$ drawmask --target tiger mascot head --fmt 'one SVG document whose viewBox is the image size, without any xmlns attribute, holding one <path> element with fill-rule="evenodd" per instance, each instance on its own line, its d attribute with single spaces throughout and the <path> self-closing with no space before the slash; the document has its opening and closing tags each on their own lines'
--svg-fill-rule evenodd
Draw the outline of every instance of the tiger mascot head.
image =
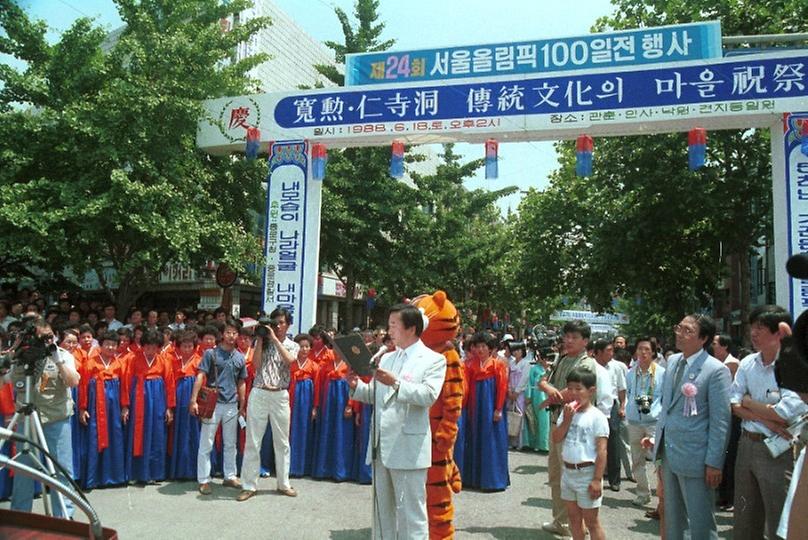
<svg viewBox="0 0 808 540">
<path fill-rule="evenodd" d="M 457 310 L 444 291 L 439 290 L 430 295 L 428 294 L 421 295 L 413 299 L 410 303 L 423 311 L 429 322 L 420 337 L 423 343 L 437 352 L 443 352 L 447 347 L 447 342 L 454 340 L 457 335 L 460 325 L 460 318 Z"/>
</svg>

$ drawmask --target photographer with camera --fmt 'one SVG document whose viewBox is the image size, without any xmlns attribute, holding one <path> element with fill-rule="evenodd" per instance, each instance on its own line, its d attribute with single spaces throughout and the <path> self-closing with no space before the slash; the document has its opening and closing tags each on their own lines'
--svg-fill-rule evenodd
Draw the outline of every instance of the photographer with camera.
<svg viewBox="0 0 808 540">
<path fill-rule="evenodd" d="M 247 423 L 245 448 L 242 469 L 243 489 L 237 497 L 237 501 L 245 501 L 256 494 L 259 472 L 260 448 L 268 423 L 271 427 L 276 470 L 277 492 L 290 497 L 296 497 L 297 493 L 291 486 L 289 480 L 290 449 L 289 436 L 291 414 L 288 388 L 291 380 L 290 365 L 296 362 L 299 346 L 286 335 L 292 321 L 291 314 L 287 309 L 279 307 L 272 311 L 268 319 L 261 318 L 255 332 L 257 338 L 254 347 L 255 378 L 247 405 L 246 417 Z"/>
<path fill-rule="evenodd" d="M 635 506 L 646 506 L 651 500 L 646 467 L 647 450 L 642 447 L 643 438 L 654 437 L 658 415 L 661 411 L 662 385 L 665 369 L 657 364 L 654 360 L 657 350 L 655 341 L 648 337 L 641 337 L 636 342 L 635 347 L 637 362 L 628 372 L 626 376 L 626 412 L 632 460 L 632 473 L 637 482 L 636 497 L 632 502 Z"/>
<path fill-rule="evenodd" d="M 54 335 L 51 326 L 42 319 L 27 323 L 21 333 L 21 342 L 13 354 L 13 360 L 8 373 L 0 379 L 0 384 L 13 383 L 16 389 L 16 399 L 17 411 L 26 407 L 24 385 L 27 370 L 37 372 L 41 366 L 41 377 L 33 381 L 31 391 L 31 405 L 38 413 L 47 446 L 50 453 L 72 477 L 73 475 L 73 450 L 70 418 L 74 413 L 74 403 L 69 389 L 78 386 L 80 378 L 72 355 L 54 344 Z M 12 510 L 31 512 L 34 493 L 34 480 L 18 473 L 14 478 L 11 505 Z M 72 517 L 75 508 L 68 498 L 64 498 L 67 516 L 63 515 L 57 492 L 51 491 L 53 517 Z M 24 452 L 19 458 L 20 462 L 31 467 L 35 467 L 32 457 Z M 17 433 L 24 434 L 25 417 L 20 416 L 16 427 Z M 67 483 L 63 476 L 59 475 L 60 482 Z M 6 353 L 5 357 L 10 359 L 11 353 Z"/>
</svg>

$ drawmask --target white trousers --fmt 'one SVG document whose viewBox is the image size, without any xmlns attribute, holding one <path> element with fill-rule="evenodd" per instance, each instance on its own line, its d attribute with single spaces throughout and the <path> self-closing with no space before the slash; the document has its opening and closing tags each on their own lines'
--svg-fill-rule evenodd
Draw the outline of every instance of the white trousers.
<svg viewBox="0 0 808 540">
<path fill-rule="evenodd" d="M 289 437 L 290 423 L 290 410 L 289 395 L 287 390 L 271 391 L 253 387 L 248 400 L 246 437 L 241 476 L 244 490 L 256 491 L 260 464 L 260 450 L 262 441 L 269 422 L 272 432 L 277 482 L 277 488 L 283 490 L 290 488 L 289 475 L 290 451 Z"/>
<path fill-rule="evenodd" d="M 377 540 L 409 540 L 428 539 L 429 535 L 426 505 L 426 483 L 427 469 L 387 469 L 377 457 L 374 464 L 373 538 Z"/>
<path fill-rule="evenodd" d="M 212 418 L 208 419 L 201 419 L 201 429 L 197 463 L 197 480 L 201 484 L 210 482 L 210 454 L 213 446 L 218 425 L 222 424 L 223 452 L 223 471 L 225 479 L 232 479 L 237 476 L 236 461 L 237 424 L 238 408 L 237 403 L 217 403 Z"/>
<path fill-rule="evenodd" d="M 646 497 L 650 496 L 649 480 L 647 474 L 647 460 L 650 456 L 650 451 L 641 447 L 641 440 L 646 437 L 655 437 L 656 423 L 652 424 L 629 424 L 628 426 L 632 463 L 632 473 L 637 483 L 636 494 L 642 497 Z"/>
</svg>

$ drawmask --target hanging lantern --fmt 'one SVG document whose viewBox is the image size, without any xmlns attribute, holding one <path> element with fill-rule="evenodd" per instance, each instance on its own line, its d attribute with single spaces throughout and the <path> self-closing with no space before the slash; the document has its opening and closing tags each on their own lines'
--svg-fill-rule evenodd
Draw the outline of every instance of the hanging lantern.
<svg viewBox="0 0 808 540">
<path fill-rule="evenodd" d="M 260 145 L 260 130 L 255 127 L 250 127 L 247 129 L 246 142 L 246 146 L 245 153 L 248 160 L 253 160 L 257 157 Z"/>
<path fill-rule="evenodd" d="M 498 142 L 492 138 L 485 141 L 485 179 L 496 179 L 498 176 Z"/>
<path fill-rule="evenodd" d="M 404 143 L 398 140 L 394 140 L 392 143 L 392 153 L 390 165 L 390 176 L 397 179 L 403 178 L 404 174 Z"/>
<path fill-rule="evenodd" d="M 704 166 L 706 157 L 706 143 L 707 139 L 706 130 L 703 128 L 692 128 L 688 134 L 688 156 L 689 168 L 692 172 Z"/>
<path fill-rule="evenodd" d="M 327 150 L 324 144 L 316 143 L 312 145 L 311 155 L 312 157 L 312 178 L 316 181 L 321 181 L 324 179 L 325 175 L 327 160 Z"/>
<path fill-rule="evenodd" d="M 585 135 L 580 135 L 576 141 L 576 175 L 580 177 L 592 176 L 593 166 L 593 149 L 594 145 L 592 137 Z"/>
<path fill-rule="evenodd" d="M 804 156 L 808 157 L 808 119 L 803 119 L 800 125 L 800 133 L 801 147 L 801 151 Z"/>
</svg>

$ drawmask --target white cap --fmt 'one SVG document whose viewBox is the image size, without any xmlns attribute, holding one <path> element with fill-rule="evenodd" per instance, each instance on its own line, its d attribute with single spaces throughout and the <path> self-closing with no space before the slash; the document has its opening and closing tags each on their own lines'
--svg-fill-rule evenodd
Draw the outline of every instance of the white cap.
<svg viewBox="0 0 808 540">
<path fill-rule="evenodd" d="M 512 341 L 514 338 L 512 334 L 508 333 L 504 334 L 501 341 Z"/>
</svg>

